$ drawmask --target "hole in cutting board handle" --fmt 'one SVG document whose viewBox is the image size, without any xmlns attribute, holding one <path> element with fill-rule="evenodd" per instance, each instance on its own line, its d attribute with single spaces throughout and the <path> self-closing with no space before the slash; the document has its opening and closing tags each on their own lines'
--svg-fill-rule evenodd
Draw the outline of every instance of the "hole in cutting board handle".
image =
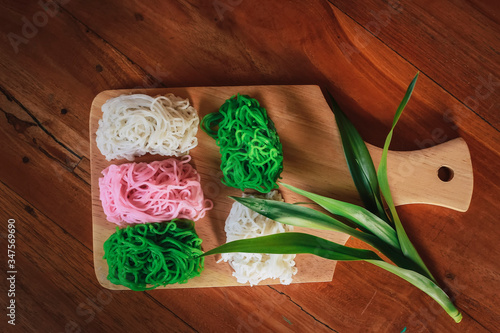
<svg viewBox="0 0 500 333">
<path fill-rule="evenodd" d="M 448 182 L 452 180 L 454 176 L 454 171 L 450 168 L 446 166 L 441 166 L 438 170 L 438 176 L 440 180 L 444 182 Z"/>
</svg>

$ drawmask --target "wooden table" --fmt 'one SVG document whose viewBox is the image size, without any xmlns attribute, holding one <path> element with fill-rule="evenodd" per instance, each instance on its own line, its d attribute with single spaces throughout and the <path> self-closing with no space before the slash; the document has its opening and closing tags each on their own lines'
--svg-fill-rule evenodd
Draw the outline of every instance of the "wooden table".
<svg viewBox="0 0 500 333">
<path fill-rule="evenodd" d="M 191 332 L 265 332 L 274 331 L 321 332 L 404 332 L 478 332 L 498 330 L 500 289 L 499 241 L 500 149 L 500 7 L 498 1 L 363 1 L 246 1 L 240 0 L 190 1 L 131 1 L 63 0 L 41 7 L 45 1 L 0 1 L 1 34 L 0 77 L 1 143 L 0 188 L 2 279 L 6 280 L 8 220 L 16 219 L 16 331 L 2 312 L 0 331 L 39 332 Z M 475 187 L 470 209 L 465 213 L 427 205 L 407 205 L 398 208 L 408 232 L 441 285 L 454 299 L 465 318 L 457 326 L 430 298 L 404 281 L 364 263 L 339 263 L 332 283 L 136 292 L 109 291 L 99 286 L 93 268 L 89 167 L 89 112 L 92 99 L 102 90 L 123 88 L 271 84 L 317 84 L 330 90 L 368 143 L 381 146 L 403 92 L 417 71 L 422 72 L 414 94 L 396 131 L 392 149 L 411 150 L 432 146 L 460 136 L 468 142 L 472 157 Z M 4 282 L 0 297 L 4 311 L 11 297 Z M 350 239 L 348 246 L 363 246 L 360 242 Z"/>
</svg>

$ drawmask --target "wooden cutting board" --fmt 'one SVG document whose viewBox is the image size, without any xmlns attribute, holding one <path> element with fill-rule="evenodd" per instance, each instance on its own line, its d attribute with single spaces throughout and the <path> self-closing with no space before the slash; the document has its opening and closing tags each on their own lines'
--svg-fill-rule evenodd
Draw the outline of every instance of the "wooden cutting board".
<svg viewBox="0 0 500 333">
<path fill-rule="evenodd" d="M 108 90 L 97 95 L 92 104 L 90 117 L 91 175 L 94 260 L 96 275 L 101 285 L 110 289 L 128 289 L 110 283 L 107 279 L 108 267 L 104 258 L 103 244 L 116 229 L 116 225 L 107 221 L 100 202 L 98 180 L 102 170 L 111 164 L 121 164 L 129 161 L 123 160 L 107 161 L 96 146 L 96 131 L 102 114 L 101 107 L 108 99 L 124 94 L 135 94 L 140 93 L 154 96 L 172 93 L 183 98 L 187 98 L 198 111 L 200 118 L 209 113 L 217 111 L 227 98 L 238 93 L 247 94 L 259 101 L 274 122 L 283 146 L 284 160 L 284 170 L 282 174 L 282 182 L 323 195 L 359 204 L 359 199 L 346 164 L 335 119 L 318 86 L 303 86 L 246 86 Z M 435 147 L 413 152 L 389 152 L 388 165 L 389 179 L 396 204 L 424 203 L 438 205 L 462 211 L 467 210 L 471 199 L 473 184 L 471 161 L 467 145 L 462 139 L 456 139 Z M 191 151 L 192 163 L 201 175 L 201 183 L 206 197 L 214 201 L 214 209 L 196 223 L 196 231 L 203 240 L 202 246 L 205 251 L 225 243 L 224 223 L 233 202 L 228 196 L 241 196 L 241 191 L 221 185 L 221 178 L 219 150 L 214 140 L 201 130 L 197 134 L 199 145 Z M 232 286 L 240 285 L 232 275 L 232 270 L 228 263 L 215 263 L 221 256 L 208 256 L 205 261 L 205 269 L 200 277 L 191 279 L 187 284 L 165 286 L 163 289 Z M 305 254 L 298 254 L 296 260 L 298 271 L 292 283 L 332 281 L 336 262 Z M 295 227 L 295 231 L 315 234 L 344 245 L 349 236 L 336 232 L 327 232 Z M 302 198 L 287 190 L 280 189 L 286 202 L 306 201 Z M 452 178 L 446 182 L 438 179 L 438 169 L 446 167 Z M 137 157 L 135 162 L 148 162 L 165 158 L 158 155 Z M 381 155 L 381 149 L 368 145 L 377 166 Z M 265 280 L 261 284 L 278 284 L 280 280 Z"/>
</svg>

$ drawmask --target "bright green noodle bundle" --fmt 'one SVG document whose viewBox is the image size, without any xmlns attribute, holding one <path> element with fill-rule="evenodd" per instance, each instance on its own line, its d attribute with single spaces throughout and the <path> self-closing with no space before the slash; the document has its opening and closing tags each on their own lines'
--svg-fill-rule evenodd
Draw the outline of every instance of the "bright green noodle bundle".
<svg viewBox="0 0 500 333">
<path fill-rule="evenodd" d="M 189 220 L 173 220 L 173 222 L 141 224 L 117 230 L 104 244 L 105 258 L 109 266 L 108 280 L 115 284 L 123 285 L 133 290 L 140 291 L 152 289 L 169 284 L 180 283 L 185 283 L 190 279 L 199 275 L 203 270 L 204 259 L 196 256 L 203 254 L 201 247 L 202 240 L 198 237 L 194 229 L 194 223 Z"/>
<path fill-rule="evenodd" d="M 219 111 L 206 115 L 202 121 L 201 128 L 209 135 L 215 139 L 217 144 L 220 148 L 221 158 L 221 169 L 223 173 L 222 181 L 225 185 L 241 189 L 254 189 L 261 192 L 266 193 L 278 187 L 276 183 L 283 169 L 283 157 L 282 146 L 273 122 L 268 116 L 266 111 L 257 100 L 245 95 L 233 96 L 222 105 Z"/>
</svg>

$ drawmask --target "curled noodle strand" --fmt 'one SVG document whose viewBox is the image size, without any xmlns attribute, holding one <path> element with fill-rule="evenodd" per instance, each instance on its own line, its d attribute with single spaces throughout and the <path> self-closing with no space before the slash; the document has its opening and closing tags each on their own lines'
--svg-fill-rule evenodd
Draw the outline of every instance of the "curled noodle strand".
<svg viewBox="0 0 500 333">
<path fill-rule="evenodd" d="M 183 99 L 172 94 L 154 98 L 150 96 L 141 94 L 124 95 L 108 100 L 102 107 L 103 116 L 99 121 L 99 127 L 96 133 L 96 140 L 98 148 L 108 161 L 114 159 L 125 158 L 131 161 L 137 156 L 141 156 L 147 153 L 168 156 L 181 156 L 189 153 L 190 149 L 196 147 L 198 142 L 196 136 L 198 130 L 199 118 L 196 110 L 190 104 L 188 99 Z"/>
<path fill-rule="evenodd" d="M 179 160 L 174 158 L 148 163 L 129 163 L 118 165 L 111 165 L 102 171 L 103 177 L 99 178 L 100 196 L 101 202 L 108 221 L 121 225 L 125 222 L 131 224 L 166 221 L 178 218 L 184 218 L 192 220 L 197 220 L 204 217 L 207 211 L 213 207 L 213 203 L 205 198 L 201 187 L 199 173 L 188 163 L 191 158 L 188 154 Z"/>
<path fill-rule="evenodd" d="M 202 120 L 201 128 L 209 135 L 216 140 L 216 144 L 220 147 L 221 159 L 221 170 L 223 174 L 222 181 L 225 185 L 243 190 L 252 189 L 265 193 L 277 188 L 276 182 L 283 169 L 283 158 L 282 145 L 280 141 L 273 122 L 268 116 L 266 111 L 257 100 L 245 95 L 236 95 L 227 100 L 218 111 L 207 115 Z"/>
<path fill-rule="evenodd" d="M 204 257 L 198 257 L 204 253 L 201 249 L 202 241 L 197 235 L 194 229 L 194 222 L 187 220 L 175 220 L 167 223 L 155 223 L 138 225 L 121 229 L 117 227 L 117 231 L 108 238 L 104 245 L 105 256 L 108 264 L 108 280 L 114 284 L 123 285 L 133 290 L 140 291 L 152 289 L 169 284 L 180 283 L 186 283 L 190 279 L 201 275 L 204 267 Z"/>
</svg>

